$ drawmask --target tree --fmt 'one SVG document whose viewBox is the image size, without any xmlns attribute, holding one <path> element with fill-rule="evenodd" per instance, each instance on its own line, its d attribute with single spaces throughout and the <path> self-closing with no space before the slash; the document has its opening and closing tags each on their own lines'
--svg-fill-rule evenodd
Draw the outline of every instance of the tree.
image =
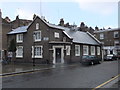
<svg viewBox="0 0 120 90">
<path fill-rule="evenodd" d="M 10 42 L 10 44 L 8 48 L 8 51 L 11 52 L 15 52 L 16 50 L 16 43 L 14 39 L 13 38 Z"/>
</svg>

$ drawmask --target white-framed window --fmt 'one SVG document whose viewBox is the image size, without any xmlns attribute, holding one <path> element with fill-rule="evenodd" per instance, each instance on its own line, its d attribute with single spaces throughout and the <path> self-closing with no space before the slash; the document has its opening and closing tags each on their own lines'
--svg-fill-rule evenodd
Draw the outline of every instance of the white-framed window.
<svg viewBox="0 0 120 90">
<path fill-rule="evenodd" d="M 32 58 L 42 58 L 43 57 L 42 53 L 43 55 L 43 46 L 32 46 Z"/>
<path fill-rule="evenodd" d="M 18 43 L 22 43 L 23 41 L 23 34 L 16 34 L 16 42 Z"/>
<path fill-rule="evenodd" d="M 80 56 L 80 45 L 75 45 L 75 56 Z"/>
<path fill-rule="evenodd" d="M 23 46 L 19 46 L 17 47 L 16 48 L 16 57 L 18 58 L 22 58 L 23 56 Z"/>
<path fill-rule="evenodd" d="M 87 45 L 83 45 L 83 55 L 89 55 L 89 47 Z"/>
<path fill-rule="evenodd" d="M 114 38 L 118 38 L 119 36 L 119 32 L 117 31 L 115 32 L 114 33 Z"/>
<path fill-rule="evenodd" d="M 70 46 L 67 45 L 66 48 L 66 55 L 70 55 Z"/>
<path fill-rule="evenodd" d="M 97 47 L 97 55 L 100 55 L 100 47 Z"/>
<path fill-rule="evenodd" d="M 91 55 L 95 55 L 95 46 L 91 46 Z"/>
<path fill-rule="evenodd" d="M 59 33 L 58 32 L 54 32 L 54 36 L 55 38 L 59 38 Z"/>
<path fill-rule="evenodd" d="M 39 23 L 36 23 L 36 30 L 40 29 L 39 28 Z"/>
<path fill-rule="evenodd" d="M 41 41 L 41 31 L 34 31 L 34 36 L 33 34 L 34 40 L 35 41 Z"/>
<path fill-rule="evenodd" d="M 117 44 L 118 46 L 120 42 L 118 41 L 120 40 L 115 40 L 114 43 L 115 47 Z"/>
<path fill-rule="evenodd" d="M 100 39 L 104 39 L 104 34 L 102 33 L 100 33 Z"/>
</svg>

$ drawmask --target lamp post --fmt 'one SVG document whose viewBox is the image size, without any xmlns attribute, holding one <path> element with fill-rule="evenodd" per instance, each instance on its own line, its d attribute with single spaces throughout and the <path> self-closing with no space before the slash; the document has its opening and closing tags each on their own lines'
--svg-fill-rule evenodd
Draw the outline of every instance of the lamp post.
<svg viewBox="0 0 120 90">
<path fill-rule="evenodd" d="M 102 48 L 101 46 L 102 54 L 102 63 L 104 60 L 104 43 L 101 43 Z"/>
<path fill-rule="evenodd" d="M 33 33 L 33 66 L 35 66 L 35 42 L 34 44 L 35 40 L 35 33 Z"/>
</svg>

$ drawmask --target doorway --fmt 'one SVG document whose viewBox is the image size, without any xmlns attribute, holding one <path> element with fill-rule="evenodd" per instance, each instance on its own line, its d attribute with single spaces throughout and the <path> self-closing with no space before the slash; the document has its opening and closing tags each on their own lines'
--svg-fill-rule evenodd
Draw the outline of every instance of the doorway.
<svg viewBox="0 0 120 90">
<path fill-rule="evenodd" d="M 64 46 L 53 46 L 53 64 L 60 63 L 64 63 Z"/>
<path fill-rule="evenodd" d="M 61 48 L 56 48 L 55 51 L 56 56 L 55 54 L 56 62 L 57 63 L 61 63 Z"/>
</svg>

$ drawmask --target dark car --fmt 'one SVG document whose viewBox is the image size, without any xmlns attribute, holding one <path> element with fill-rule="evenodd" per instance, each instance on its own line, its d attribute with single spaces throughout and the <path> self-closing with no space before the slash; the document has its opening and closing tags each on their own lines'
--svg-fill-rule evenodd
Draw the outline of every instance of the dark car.
<svg viewBox="0 0 120 90">
<path fill-rule="evenodd" d="M 82 59 L 81 63 L 84 64 L 90 64 L 91 65 L 96 64 L 100 64 L 101 62 L 101 58 L 99 58 L 95 56 L 89 55 L 85 55 L 87 56 L 83 56 Z"/>
</svg>

